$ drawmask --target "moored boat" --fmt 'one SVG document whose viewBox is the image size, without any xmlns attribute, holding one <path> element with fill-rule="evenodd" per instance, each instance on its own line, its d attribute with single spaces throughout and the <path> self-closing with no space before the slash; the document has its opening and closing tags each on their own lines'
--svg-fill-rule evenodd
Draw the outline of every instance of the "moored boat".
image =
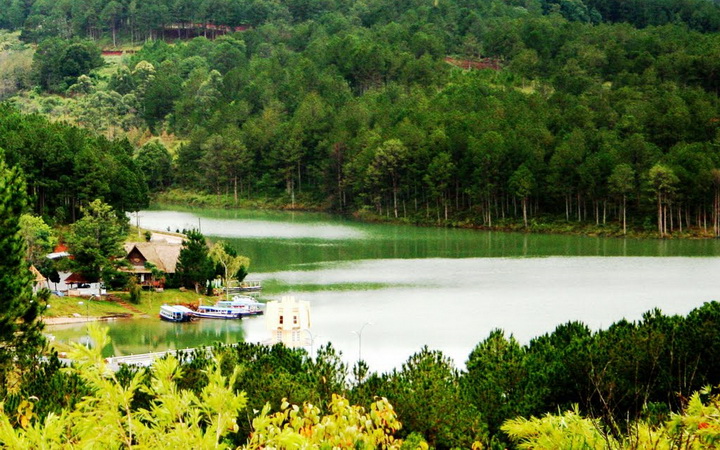
<svg viewBox="0 0 720 450">
<path fill-rule="evenodd" d="M 242 316 L 240 312 L 231 308 L 216 305 L 212 306 L 208 305 L 200 305 L 197 310 L 193 312 L 193 316 L 201 318 L 222 319 L 240 319 Z"/>
<path fill-rule="evenodd" d="M 194 313 L 191 309 L 181 305 L 162 305 L 160 309 L 159 317 L 164 320 L 172 322 L 188 322 L 192 320 Z"/>
<path fill-rule="evenodd" d="M 253 297 L 239 295 L 233 297 L 232 300 L 217 301 L 216 306 L 230 308 L 237 311 L 243 316 L 260 315 L 264 313 L 264 304 L 255 300 Z"/>
<path fill-rule="evenodd" d="M 257 280 L 246 280 L 236 285 L 226 288 L 227 292 L 231 295 L 236 294 L 243 292 L 258 292 L 262 290 L 261 281 Z"/>
<path fill-rule="evenodd" d="M 262 289 L 261 282 L 258 280 L 247 280 L 240 283 L 240 284 L 239 288 L 241 292 L 256 292 L 261 290 Z"/>
</svg>

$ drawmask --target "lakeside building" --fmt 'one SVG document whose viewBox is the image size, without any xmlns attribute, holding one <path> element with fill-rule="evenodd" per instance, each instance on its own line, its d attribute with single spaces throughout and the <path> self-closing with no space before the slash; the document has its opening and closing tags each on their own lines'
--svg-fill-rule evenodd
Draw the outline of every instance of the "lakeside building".
<svg viewBox="0 0 720 450">
<path fill-rule="evenodd" d="M 301 347 L 310 345 L 311 340 L 309 330 L 311 324 L 310 317 L 310 305 L 308 301 L 299 301 L 291 296 L 285 296 L 279 301 L 272 301 L 267 303 L 266 308 L 266 326 L 271 335 L 270 344 L 281 343 L 288 347 Z"/>
<path fill-rule="evenodd" d="M 165 278 L 162 276 L 155 278 L 153 269 L 167 275 L 174 275 L 182 247 L 182 242 L 170 242 L 162 240 L 161 241 L 141 242 L 134 242 L 126 243 L 124 247 L 126 254 L 126 259 L 130 262 L 130 267 L 121 269 L 136 276 L 140 285 L 160 290 L 164 288 Z"/>
</svg>

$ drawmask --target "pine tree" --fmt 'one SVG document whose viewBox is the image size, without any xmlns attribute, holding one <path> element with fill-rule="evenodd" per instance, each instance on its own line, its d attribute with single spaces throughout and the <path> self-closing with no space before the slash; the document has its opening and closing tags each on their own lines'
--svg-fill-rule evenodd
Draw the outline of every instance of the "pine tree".
<svg viewBox="0 0 720 450">
<path fill-rule="evenodd" d="M 209 250 L 204 237 L 199 231 L 195 230 L 187 231 L 187 238 L 180 253 L 176 270 L 177 274 L 182 284 L 187 287 L 194 287 L 195 291 L 199 294 L 200 286 L 213 276 L 214 272 L 214 266 L 209 256 Z"/>
<path fill-rule="evenodd" d="M 0 321 L 0 389 L 12 389 L 11 381 L 17 378 L 11 375 L 16 369 L 26 367 L 34 361 L 44 343 L 44 339 L 41 334 L 42 324 L 38 319 L 42 305 L 38 298 L 33 298 L 32 284 L 33 278 L 29 268 L 29 263 L 25 260 L 26 250 L 24 240 L 20 234 L 20 218 L 26 204 L 25 185 L 22 175 L 17 167 L 8 168 L 4 160 L 4 156 L 0 152 L 0 256 Z"/>
</svg>

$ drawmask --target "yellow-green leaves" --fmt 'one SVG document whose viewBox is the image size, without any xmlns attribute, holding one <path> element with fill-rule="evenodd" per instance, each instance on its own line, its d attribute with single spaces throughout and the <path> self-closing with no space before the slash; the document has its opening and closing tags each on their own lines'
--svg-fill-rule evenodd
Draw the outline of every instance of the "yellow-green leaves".
<svg viewBox="0 0 720 450">
<path fill-rule="evenodd" d="M 641 421 L 629 425 L 629 430 L 621 440 L 617 440 L 606 431 L 598 420 L 581 417 L 576 409 L 560 415 L 547 415 L 541 418 L 507 420 L 501 428 L 520 448 L 531 449 L 566 449 L 593 448 L 638 449 L 650 448 L 660 450 L 717 448 L 720 443 L 720 396 L 714 395 L 704 402 L 700 395 L 706 391 L 694 393 L 681 414 L 672 414 L 670 420 L 664 424 L 654 425 Z"/>
<path fill-rule="evenodd" d="M 329 405 L 330 414 L 322 416 L 318 407 L 308 403 L 302 406 L 290 405 L 284 398 L 281 404 L 281 411 L 270 415 L 270 406 L 266 405 L 260 415 L 253 420 L 254 430 L 245 449 L 276 448 L 356 448 L 363 449 L 386 448 L 393 449 L 402 447 L 402 441 L 394 439 L 393 434 L 402 427 L 392 407 L 384 397 L 373 403 L 368 414 L 363 407 L 351 405 L 347 399 L 334 394 Z M 427 448 L 426 444 L 422 443 L 419 448 Z"/>
<path fill-rule="evenodd" d="M 201 449 L 227 447 L 221 440 L 228 432 L 236 430 L 236 417 L 246 404 L 245 394 L 233 391 L 236 373 L 229 378 L 223 376 L 216 360 L 208 367 L 208 384 L 199 395 L 187 390 L 179 390 L 175 382 L 183 376 L 178 361 L 172 356 L 154 363 L 150 382 L 144 383 L 145 372 L 138 370 L 129 382 L 120 383 L 113 372 L 108 369 L 101 355 L 101 349 L 108 343 L 107 330 L 93 325 L 88 328 L 94 346 L 75 345 L 72 355 L 76 362 L 75 367 L 66 370 L 77 373 L 94 392 L 78 403 L 73 411 L 64 411 L 59 415 L 50 414 L 41 424 L 34 420 L 32 403 L 22 402 L 17 412 L 21 427 L 13 427 L 10 418 L 4 411 L 0 411 L 0 445 L 9 448 L 122 448 L 166 449 L 194 448 Z M 151 398 L 149 409 L 134 409 L 132 403 L 136 394 L 141 391 Z"/>
<path fill-rule="evenodd" d="M 88 328 L 94 346 L 76 345 L 72 355 L 76 362 L 74 367 L 66 369 L 79 375 L 93 392 L 77 403 L 72 411 L 62 411 L 60 415 L 50 414 L 41 423 L 33 412 L 34 406 L 30 400 L 22 401 L 16 410 L 7 415 L 0 404 L 0 447 L 14 449 L 38 448 L 43 449 L 68 448 L 96 449 L 117 448 L 159 449 L 228 449 L 227 434 L 238 430 L 237 419 L 239 412 L 246 407 L 246 395 L 234 390 L 239 371 L 237 366 L 229 377 L 224 375 L 219 360 L 211 361 L 205 372 L 207 383 L 199 392 L 178 388 L 178 382 L 184 375 L 178 360 L 171 356 L 155 362 L 149 372 L 137 371 L 132 378 L 121 383 L 114 372 L 109 370 L 101 355 L 101 349 L 108 343 L 107 330 L 94 325 Z M 344 397 L 333 394 L 325 415 L 314 404 L 294 405 L 283 398 L 280 411 L 272 414 L 269 403 L 253 421 L 253 430 L 244 449 L 331 448 L 373 449 L 377 448 L 400 449 L 403 442 L 394 438 L 401 425 L 393 408 L 385 398 L 377 399 L 368 410 L 353 405 Z M 147 406 L 140 408 L 133 405 L 137 393 L 142 393 Z M 422 449 L 428 448 L 424 441 L 416 439 L 415 446 Z"/>
<path fill-rule="evenodd" d="M 518 443 L 518 447 L 524 449 L 580 449 L 617 448 L 617 443 L 606 433 L 602 433 L 602 427 L 599 421 L 581 417 L 576 408 L 572 411 L 568 411 L 562 415 L 547 415 L 541 418 L 534 418 L 529 419 L 520 418 L 507 421 L 502 425 L 501 429 L 510 436 L 512 440 Z"/>
</svg>

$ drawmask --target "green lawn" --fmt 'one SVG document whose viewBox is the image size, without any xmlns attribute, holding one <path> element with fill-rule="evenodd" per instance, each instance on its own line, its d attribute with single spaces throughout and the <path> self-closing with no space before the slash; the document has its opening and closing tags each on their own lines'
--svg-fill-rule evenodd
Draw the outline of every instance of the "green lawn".
<svg viewBox="0 0 720 450">
<path fill-rule="evenodd" d="M 44 315 L 47 317 L 67 317 L 76 314 L 83 316 L 98 317 L 128 313 L 129 311 L 121 305 L 117 303 L 104 300 L 91 300 L 87 298 L 73 297 L 63 297 L 51 296 L 48 302 L 48 307 Z"/>
<path fill-rule="evenodd" d="M 77 314 L 81 316 L 100 317 L 124 314 L 134 316 L 148 315 L 152 316 L 157 315 L 161 305 L 165 303 L 195 303 L 201 298 L 204 304 L 213 304 L 218 298 L 196 294 L 192 291 L 167 290 L 163 292 L 157 292 L 143 291 L 140 304 L 131 304 L 127 292 L 112 292 L 112 294 L 131 306 L 129 308 L 117 302 L 105 300 L 91 300 L 87 298 L 51 296 L 48 302 L 49 306 L 46 310 L 44 317 L 69 317 Z"/>
<path fill-rule="evenodd" d="M 200 298 L 204 304 L 213 304 L 217 301 L 217 297 L 211 297 L 196 293 L 190 290 L 183 292 L 179 290 L 173 289 L 160 292 L 143 291 L 141 302 L 132 306 L 137 309 L 148 315 L 157 315 L 162 304 L 197 303 Z M 126 293 L 120 293 L 119 296 L 129 303 L 129 295 Z"/>
</svg>

